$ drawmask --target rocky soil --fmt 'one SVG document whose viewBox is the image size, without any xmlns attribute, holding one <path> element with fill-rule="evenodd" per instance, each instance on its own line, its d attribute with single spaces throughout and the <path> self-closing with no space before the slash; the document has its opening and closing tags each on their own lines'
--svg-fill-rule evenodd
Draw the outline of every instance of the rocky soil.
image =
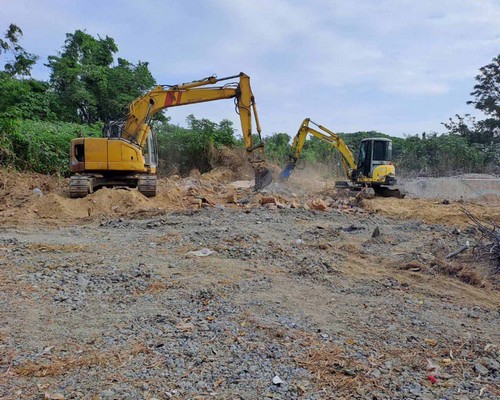
<svg viewBox="0 0 500 400">
<path fill-rule="evenodd" d="M 67 208 L 43 213 L 44 207 L 54 206 L 45 195 L 31 194 L 21 201 L 13 195 L 2 202 L 0 238 L 0 399 L 23 399 L 447 399 L 498 398 L 500 365 L 498 316 L 500 302 L 498 276 L 488 261 L 468 251 L 447 260 L 445 256 L 474 237 L 474 229 L 457 216 L 462 204 L 417 200 L 366 200 L 358 202 L 321 191 L 309 197 L 276 187 L 256 197 L 244 191 L 197 182 L 180 182 L 162 192 L 154 205 L 131 191 L 105 190 L 89 197 L 95 211 L 81 210 L 83 200 L 71 200 L 58 193 Z M 490 219 L 500 218 L 497 204 L 467 206 Z M 77 216 L 68 217 L 72 205 Z M 420 207 L 423 218 L 412 212 Z"/>
</svg>

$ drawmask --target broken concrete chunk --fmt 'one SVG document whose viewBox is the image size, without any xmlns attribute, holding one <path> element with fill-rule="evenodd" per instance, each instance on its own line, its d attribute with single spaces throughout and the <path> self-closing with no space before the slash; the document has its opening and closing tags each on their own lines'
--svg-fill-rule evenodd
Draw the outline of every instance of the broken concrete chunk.
<svg viewBox="0 0 500 400">
<path fill-rule="evenodd" d="M 213 251 L 207 248 L 202 248 L 202 249 L 195 251 L 191 251 L 186 253 L 186 255 L 191 256 L 201 257 L 205 257 L 215 253 L 215 251 Z"/>
<path fill-rule="evenodd" d="M 311 209 L 320 211 L 324 211 L 327 209 L 327 205 L 325 201 L 320 199 L 316 199 L 311 202 L 310 207 Z"/>
<path fill-rule="evenodd" d="M 260 201 L 261 205 L 270 204 L 276 204 L 277 202 L 276 198 L 273 196 L 265 196 L 267 197 L 262 197 Z"/>
</svg>

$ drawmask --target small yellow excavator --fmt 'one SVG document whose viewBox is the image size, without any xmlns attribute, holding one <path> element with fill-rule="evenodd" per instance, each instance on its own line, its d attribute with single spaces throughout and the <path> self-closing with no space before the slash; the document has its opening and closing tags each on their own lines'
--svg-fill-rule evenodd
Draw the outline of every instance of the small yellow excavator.
<svg viewBox="0 0 500 400">
<path fill-rule="evenodd" d="M 279 176 L 280 180 L 287 180 L 296 165 L 304 145 L 307 135 L 310 134 L 326 142 L 339 150 L 342 156 L 342 165 L 350 182 L 336 182 L 336 187 L 358 189 L 365 187 L 372 187 L 377 195 L 385 197 L 404 197 L 402 191 L 395 186 L 397 182 L 395 172 L 395 168 L 392 162 L 392 140 L 384 138 L 366 138 L 361 143 L 357 164 L 351 150 L 340 136 L 328 129 L 306 118 L 302 123 L 292 143 L 292 150 L 289 156 L 289 162 Z M 310 127 L 309 124 L 314 125 L 317 129 Z"/>
<path fill-rule="evenodd" d="M 158 112 L 166 108 L 211 101 L 234 98 L 236 110 L 240 117 L 242 132 L 249 160 L 255 172 L 255 190 L 260 190 L 271 183 L 272 176 L 262 157 L 264 146 L 261 137 L 261 130 L 254 97 L 250 85 L 250 77 L 243 73 L 223 78 L 212 76 L 196 81 L 170 86 L 158 86 L 146 94 L 133 101 L 129 106 L 128 116 L 122 121 L 109 123 L 104 129 L 102 138 L 76 138 L 71 141 L 70 158 L 70 168 L 71 174 L 69 191 L 72 198 L 83 197 L 101 187 L 125 186 L 138 188 L 141 193 L 148 197 L 156 196 L 158 154 L 156 138 L 150 127 L 153 116 Z M 252 135 L 252 111 L 255 121 L 259 142 L 254 145 Z M 219 82 L 229 80 L 239 78 L 239 82 L 227 83 L 222 86 L 212 86 Z"/>
</svg>

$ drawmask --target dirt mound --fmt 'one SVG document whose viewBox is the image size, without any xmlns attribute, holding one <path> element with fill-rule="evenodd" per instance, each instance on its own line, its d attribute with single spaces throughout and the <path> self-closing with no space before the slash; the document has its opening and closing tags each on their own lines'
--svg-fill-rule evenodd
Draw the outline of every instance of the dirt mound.
<svg viewBox="0 0 500 400">
<path fill-rule="evenodd" d="M 202 175 L 195 170 L 187 179 L 176 176 L 158 179 L 158 195 L 154 198 L 147 198 L 134 189 L 101 189 L 83 199 L 70 199 L 67 192 L 68 179 L 28 173 L 21 173 L 10 170 L 0 170 L 0 226 L 30 225 L 39 223 L 56 225 L 138 215 L 149 215 L 170 211 L 210 207 L 247 208 L 263 207 L 272 209 L 299 208 L 327 211 L 335 210 L 349 214 L 353 213 L 376 212 L 400 219 L 416 219 L 431 223 L 439 223 L 462 227 L 466 226 L 469 222 L 462 209 L 464 203 L 419 199 L 405 199 L 379 198 L 364 201 L 362 210 L 356 197 L 342 195 L 342 191 L 334 188 L 335 182 L 323 174 L 321 170 L 308 169 L 297 169 L 287 182 L 278 182 L 279 166 L 269 165 L 273 170 L 274 182 L 260 193 L 253 193 L 253 182 L 249 180 L 237 180 L 241 175 L 236 165 L 249 165 L 246 159 L 235 164 L 235 169 L 220 167 Z M 500 224 L 500 202 L 496 202 L 467 204 L 467 208 L 476 216 Z"/>
<path fill-rule="evenodd" d="M 56 191 L 65 186 L 65 179 L 54 176 L 32 173 L 20 172 L 10 169 L 0 169 L 0 212 L 7 208 L 12 207 L 25 202 L 33 195 L 33 191 L 40 193 L 47 193 Z"/>
<path fill-rule="evenodd" d="M 239 149 L 223 147 L 222 148 L 214 150 L 214 163 L 215 169 L 203 175 L 209 175 L 215 171 L 224 171 L 229 174 L 228 176 L 229 180 L 239 180 L 252 179 L 254 174 L 251 166 L 248 160 L 246 152 L 244 149 Z"/>
<path fill-rule="evenodd" d="M 432 224 L 443 224 L 464 227 L 469 225 L 469 220 L 463 211 L 465 206 L 473 215 L 479 216 L 482 219 L 496 223 L 500 223 L 500 202 L 484 204 L 479 203 L 445 202 L 433 200 L 416 199 L 376 198 L 363 201 L 364 208 L 369 211 L 378 213 L 399 219 L 416 219 Z"/>
</svg>

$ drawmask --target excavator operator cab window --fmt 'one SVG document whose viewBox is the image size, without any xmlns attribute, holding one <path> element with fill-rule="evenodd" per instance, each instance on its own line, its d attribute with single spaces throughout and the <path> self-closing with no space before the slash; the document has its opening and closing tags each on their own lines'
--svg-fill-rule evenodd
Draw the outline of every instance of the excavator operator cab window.
<svg viewBox="0 0 500 400">
<path fill-rule="evenodd" d="M 76 144 L 74 147 L 74 155 L 77 161 L 80 162 L 84 162 L 84 144 Z"/>
<path fill-rule="evenodd" d="M 373 161 L 391 161 L 392 159 L 392 142 L 388 141 L 373 140 Z"/>
<path fill-rule="evenodd" d="M 370 177 L 371 167 L 372 141 L 366 140 L 361 143 L 357 166 L 357 171 L 366 177 Z"/>
</svg>

